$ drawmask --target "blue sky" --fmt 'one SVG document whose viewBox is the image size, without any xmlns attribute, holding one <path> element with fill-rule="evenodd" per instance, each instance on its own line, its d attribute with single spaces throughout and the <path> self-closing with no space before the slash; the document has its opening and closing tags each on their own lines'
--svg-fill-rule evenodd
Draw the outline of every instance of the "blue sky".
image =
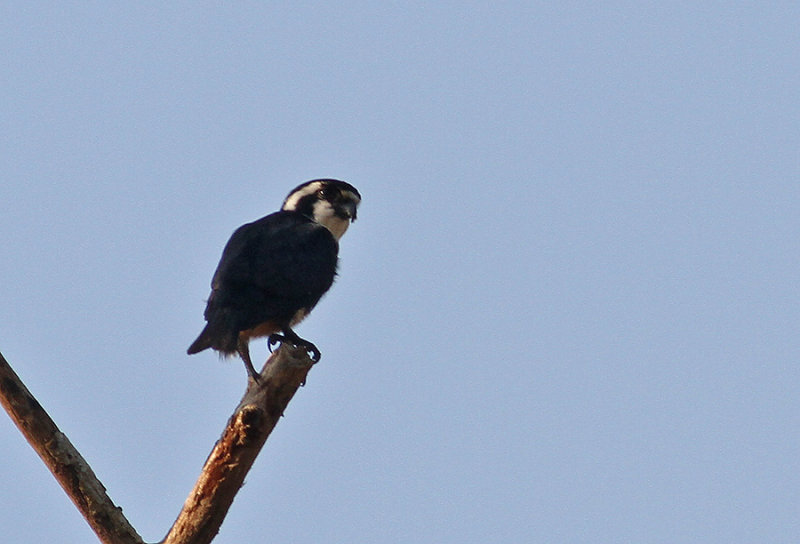
<svg viewBox="0 0 800 544">
<path fill-rule="evenodd" d="M 247 381 L 242 363 L 184 352 L 201 328 L 209 282 L 224 243 L 237 226 L 276 210 L 291 187 L 318 176 L 346 179 L 364 195 L 358 220 L 342 240 L 340 279 L 299 331 L 324 353 L 256 462 L 215 543 L 254 542 L 490 542 L 798 542 L 800 495 L 798 288 L 800 176 L 798 5 L 715 2 L 508 3 L 170 3 L 40 3 L 0 7 L 0 160 L 0 226 L 2 230 L 0 350 L 85 457 L 145 540 L 158 541 L 170 526 Z M 8 542 L 89 542 L 92 532 L 8 419 L 0 417 L 0 527 Z M 255 360 L 265 358 L 261 343 L 251 348 Z"/>
</svg>

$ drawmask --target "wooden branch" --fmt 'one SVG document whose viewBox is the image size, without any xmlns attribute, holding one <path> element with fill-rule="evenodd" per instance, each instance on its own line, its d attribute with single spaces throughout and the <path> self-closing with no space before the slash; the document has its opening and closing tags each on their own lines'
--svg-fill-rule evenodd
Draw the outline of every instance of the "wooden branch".
<svg viewBox="0 0 800 544">
<path fill-rule="evenodd" d="M 207 460 L 198 480 L 186 501 L 177 519 L 161 544 L 209 544 L 216 535 L 235 497 L 264 443 L 297 390 L 303 384 L 313 363 L 305 349 L 282 344 L 265 363 L 259 384 L 250 381 L 247 390 Z M 0 401 L 24 436 L 42 459 L 100 539 L 103 544 L 145 544 L 116 505 L 111 500 L 87 463 L 32 395 L 0 353 Z"/>
<path fill-rule="evenodd" d="M 264 364 L 259 385 L 250 381 L 248 389 L 209 456 L 194 488 L 189 495 L 177 519 L 162 544 L 208 544 L 215 537 L 234 498 L 267 438 L 277 423 L 298 388 L 305 383 L 306 377 L 313 364 L 304 348 L 296 348 L 284 343 Z"/>
<path fill-rule="evenodd" d="M 105 544 L 144 544 L 141 538 L 123 515 L 121 509 L 114 504 L 108 496 L 105 489 L 87 463 L 28 390 L 0 353 L 0 401 L 14 422 L 57 480 L 100 539 Z"/>
</svg>

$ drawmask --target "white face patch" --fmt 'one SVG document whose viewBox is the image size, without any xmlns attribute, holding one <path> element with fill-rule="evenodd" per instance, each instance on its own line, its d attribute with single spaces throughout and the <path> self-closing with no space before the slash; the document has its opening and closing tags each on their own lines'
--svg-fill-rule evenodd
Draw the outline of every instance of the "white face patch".
<svg viewBox="0 0 800 544">
<path fill-rule="evenodd" d="M 327 228 L 338 241 L 348 228 L 351 221 L 355 216 L 355 209 L 360 202 L 360 198 L 350 190 L 343 190 L 337 201 L 340 207 L 338 216 L 332 203 L 326 200 L 320 200 L 319 192 L 327 187 L 326 179 L 309 183 L 291 194 L 284 203 L 282 209 L 286 211 L 298 211 L 298 207 L 303 206 L 303 213 L 308 213 L 305 203 L 301 204 L 303 199 L 312 206 L 310 214 L 313 220 Z M 349 217 L 341 217 L 345 214 Z"/>
<path fill-rule="evenodd" d="M 313 207 L 313 219 L 318 223 L 328 228 L 337 240 L 341 238 L 349 226 L 351 220 L 341 218 L 336 215 L 333 207 L 328 201 L 316 201 Z"/>
<path fill-rule="evenodd" d="M 292 211 L 296 210 L 298 202 L 304 197 L 309 195 L 313 195 L 323 187 L 323 182 L 313 182 L 302 189 L 290 195 L 285 202 L 282 208 L 284 210 Z"/>
</svg>

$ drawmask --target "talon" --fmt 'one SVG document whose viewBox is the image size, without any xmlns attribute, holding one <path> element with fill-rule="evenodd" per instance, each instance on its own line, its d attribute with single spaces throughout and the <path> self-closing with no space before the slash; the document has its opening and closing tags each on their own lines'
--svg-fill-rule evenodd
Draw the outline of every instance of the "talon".
<svg viewBox="0 0 800 544">
<path fill-rule="evenodd" d="M 269 351 L 273 352 L 273 344 L 289 342 L 296 347 L 301 347 L 305 348 L 307 354 L 310 354 L 312 362 L 315 363 L 319 361 L 321 357 L 321 354 L 318 348 L 311 342 L 300 337 L 290 329 L 284 329 L 284 335 L 276 333 L 269 336 L 267 342 Z"/>
<path fill-rule="evenodd" d="M 305 348 L 307 354 L 310 354 L 313 363 L 317 363 L 321 357 L 321 353 L 317 347 L 311 342 L 304 339 L 298 337 L 294 344 L 299 347 L 301 346 Z"/>
<path fill-rule="evenodd" d="M 267 345 L 269 350 L 272 354 L 274 345 L 281 343 L 287 338 L 279 334 L 273 334 L 268 337 Z"/>
</svg>

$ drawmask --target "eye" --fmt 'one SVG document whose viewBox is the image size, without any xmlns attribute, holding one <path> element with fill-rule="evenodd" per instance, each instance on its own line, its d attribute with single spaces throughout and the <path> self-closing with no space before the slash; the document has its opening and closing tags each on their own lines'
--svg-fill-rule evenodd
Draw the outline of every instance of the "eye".
<svg viewBox="0 0 800 544">
<path fill-rule="evenodd" d="M 317 194 L 320 200 L 334 201 L 339 197 L 340 191 L 335 187 L 327 186 L 320 189 Z"/>
</svg>

